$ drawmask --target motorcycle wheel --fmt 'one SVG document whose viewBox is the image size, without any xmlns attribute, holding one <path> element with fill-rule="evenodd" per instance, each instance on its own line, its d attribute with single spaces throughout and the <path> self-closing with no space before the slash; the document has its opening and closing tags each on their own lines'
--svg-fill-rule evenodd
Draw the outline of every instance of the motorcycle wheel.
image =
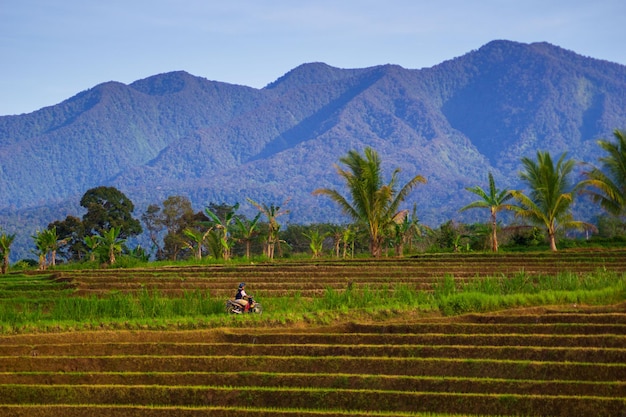
<svg viewBox="0 0 626 417">
<path fill-rule="evenodd" d="M 229 314 L 235 314 L 240 313 L 239 309 L 234 305 L 231 303 L 227 303 L 226 308 L 226 312 Z"/>
<path fill-rule="evenodd" d="M 257 303 L 252 309 L 251 311 L 257 314 L 262 314 L 263 310 L 263 309 L 261 305 Z"/>
</svg>

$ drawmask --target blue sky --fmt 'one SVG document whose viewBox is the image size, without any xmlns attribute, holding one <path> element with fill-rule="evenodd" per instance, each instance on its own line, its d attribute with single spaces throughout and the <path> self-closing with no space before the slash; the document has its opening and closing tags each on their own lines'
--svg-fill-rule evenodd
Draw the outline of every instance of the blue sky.
<svg viewBox="0 0 626 417">
<path fill-rule="evenodd" d="M 300 64 L 320 61 L 340 68 L 359 68 L 390 63 L 413 69 L 429 67 L 476 49 L 495 38 L 524 42 L 546 41 L 587 56 L 626 64 L 626 0 L 490 0 L 482 1 L 460 0 L 219 0 L 0 0 L 0 115 L 26 113 L 57 103 L 100 83 L 113 80 L 127 83 L 159 73 L 182 70 L 207 79 L 261 88 Z"/>
</svg>

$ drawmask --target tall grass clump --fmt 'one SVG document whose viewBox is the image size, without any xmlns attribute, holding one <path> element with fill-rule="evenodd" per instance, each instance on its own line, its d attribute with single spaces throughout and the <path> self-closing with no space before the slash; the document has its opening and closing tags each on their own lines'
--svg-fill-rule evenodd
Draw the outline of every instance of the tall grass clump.
<svg viewBox="0 0 626 417">
<path fill-rule="evenodd" d="M 391 308 L 398 309 L 396 308 L 405 309 L 420 307 L 429 308 L 431 304 L 431 296 L 423 291 L 418 291 L 405 284 L 400 284 L 393 286 L 383 286 L 379 288 L 372 288 L 368 285 L 358 288 L 354 287 L 350 287 L 345 290 L 339 290 L 331 288 L 327 288 L 324 293 L 323 297 L 311 301 L 310 307 L 312 311 L 330 310 L 343 311 L 347 311 L 351 309 L 367 309 L 371 310 Z"/>
<path fill-rule="evenodd" d="M 84 298 L 76 297 L 68 297 L 57 300 L 50 313 L 48 318 L 52 320 L 71 321 L 113 319 L 172 319 L 182 317 L 196 317 L 224 313 L 223 301 L 210 298 L 208 294 L 198 291 L 187 292 L 180 298 L 169 298 L 164 296 L 157 291 L 142 290 L 139 294 L 121 293 L 112 293 L 106 297 L 100 298 L 93 296 Z"/>
<path fill-rule="evenodd" d="M 472 312 L 485 312 L 508 308 L 530 306 L 557 304 L 600 304 L 620 302 L 626 299 L 626 275 L 607 271 L 597 271 L 589 274 L 562 273 L 552 276 L 532 276 L 522 272 L 510 278 L 504 276 L 483 278 L 464 283 L 457 289 L 452 286 L 451 278 L 446 275 L 440 283 L 435 286 L 434 298 L 440 311 L 445 315 L 454 315 Z"/>
</svg>

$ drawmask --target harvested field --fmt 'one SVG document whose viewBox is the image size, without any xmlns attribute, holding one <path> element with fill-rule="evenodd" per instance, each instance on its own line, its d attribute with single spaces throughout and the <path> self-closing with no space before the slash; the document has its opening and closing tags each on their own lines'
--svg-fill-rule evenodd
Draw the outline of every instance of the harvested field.
<svg viewBox="0 0 626 417">
<path fill-rule="evenodd" d="M 592 314 L 544 312 L 531 314 L 470 315 L 453 319 L 433 319 L 413 324 L 353 324 L 305 329 L 248 329 L 244 334 L 227 329 L 161 332 L 153 331 L 81 332 L 62 334 L 17 335 L 0 337 L 0 410 L 12 416 L 29 409 L 35 415 L 47 415 L 48 405 L 63 406 L 67 415 L 86 415 L 98 406 L 98 415 L 121 415 L 122 410 L 144 410 L 146 415 L 162 415 L 163 407 L 185 407 L 185 415 L 203 415 L 214 408 L 239 410 L 242 405 L 273 409 L 276 415 L 290 415 L 296 408 L 301 415 L 313 415 L 322 411 L 341 416 L 341 410 L 352 410 L 364 415 L 375 412 L 396 413 L 430 412 L 489 415 L 620 416 L 626 404 L 626 312 L 622 304 L 609 312 Z M 615 322 L 603 333 L 585 334 L 585 327 L 601 325 L 590 322 Z M 545 326 L 568 330 L 553 335 Z M 550 324 L 527 324 L 536 320 L 547 320 Z M 508 333 L 498 332 L 500 326 L 510 326 Z M 543 326 L 539 334 L 532 331 L 534 326 Z"/>
</svg>

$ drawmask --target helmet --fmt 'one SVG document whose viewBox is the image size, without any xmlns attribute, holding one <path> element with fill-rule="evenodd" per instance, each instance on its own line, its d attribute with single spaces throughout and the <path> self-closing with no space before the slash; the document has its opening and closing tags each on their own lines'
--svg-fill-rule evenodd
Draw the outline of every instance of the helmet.
<svg viewBox="0 0 626 417">
<path fill-rule="evenodd" d="M 241 288 L 245 287 L 246 284 L 243 282 L 239 284 L 239 288 L 241 289 Z"/>
</svg>

